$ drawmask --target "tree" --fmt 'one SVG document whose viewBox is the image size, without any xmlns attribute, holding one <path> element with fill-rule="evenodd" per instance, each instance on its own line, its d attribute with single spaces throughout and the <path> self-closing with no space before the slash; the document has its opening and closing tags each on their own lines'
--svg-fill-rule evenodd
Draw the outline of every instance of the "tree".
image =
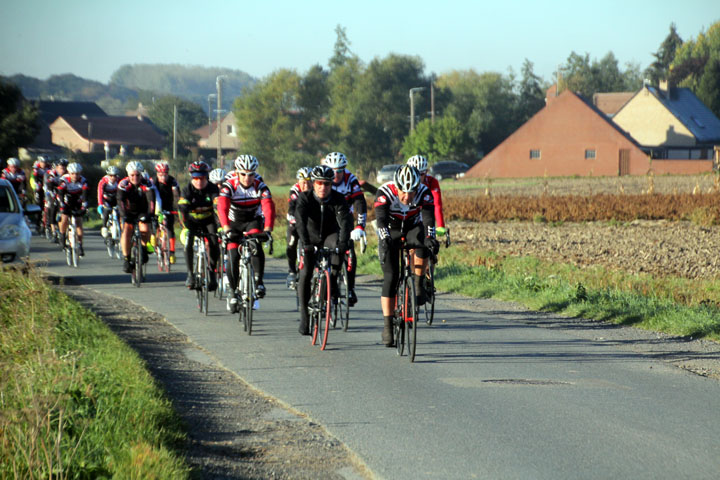
<svg viewBox="0 0 720 480">
<path fill-rule="evenodd" d="M 270 177 L 286 175 L 295 170 L 299 164 L 293 159 L 299 155 L 305 163 L 308 158 L 302 154 L 302 112 L 299 104 L 301 77 L 293 70 L 283 69 L 277 71 L 260 81 L 235 100 L 234 110 L 238 126 L 238 136 L 243 145 L 243 150 L 247 153 L 255 155 L 261 163 L 263 174 Z"/>
<path fill-rule="evenodd" d="M 670 27 L 670 31 L 659 47 L 657 52 L 653 53 L 655 60 L 645 71 L 647 77 L 656 85 L 662 80 L 668 78 L 671 64 L 672 64 L 677 50 L 683 43 L 682 39 L 677 32 L 675 23 L 671 23 Z"/>
<path fill-rule="evenodd" d="M 31 144 L 40 130 L 37 108 L 24 99 L 19 88 L 13 84 L 0 79 L 0 158 L 5 159 L 9 157 L 18 155 L 18 148 Z"/>
<path fill-rule="evenodd" d="M 522 77 L 519 84 L 518 93 L 518 102 L 517 109 L 518 119 L 521 124 L 525 122 L 545 106 L 545 92 L 540 77 L 534 74 L 533 69 L 533 63 L 526 58 L 522 67 Z"/>
<path fill-rule="evenodd" d="M 298 102 L 301 118 L 301 131 L 302 141 L 301 150 L 314 155 L 320 155 L 320 151 L 327 147 L 327 137 L 325 125 L 325 120 L 330 104 L 328 74 L 320 65 L 314 65 L 300 81 L 298 96 Z"/>
<path fill-rule="evenodd" d="M 207 118 L 203 109 L 196 103 L 174 96 L 166 96 L 155 99 L 148 110 L 148 115 L 151 121 L 161 130 L 166 133 L 171 149 L 173 140 L 174 107 L 177 106 L 177 123 L 176 127 L 177 133 L 177 144 L 184 146 L 189 146 L 195 144 L 199 137 L 192 131 L 206 124 Z"/>
<path fill-rule="evenodd" d="M 419 154 L 426 156 L 431 164 L 441 160 L 460 158 L 465 153 L 464 132 L 460 122 L 451 116 L 445 115 L 432 124 L 431 119 L 424 119 L 416 126 L 415 130 L 405 138 L 402 151 L 404 158 Z"/>
<path fill-rule="evenodd" d="M 336 40 L 333 51 L 333 55 L 329 60 L 329 66 L 332 71 L 346 64 L 347 61 L 354 56 L 349 47 L 351 43 L 347 37 L 346 30 L 345 28 L 338 24 L 335 29 L 336 36 Z"/>
</svg>

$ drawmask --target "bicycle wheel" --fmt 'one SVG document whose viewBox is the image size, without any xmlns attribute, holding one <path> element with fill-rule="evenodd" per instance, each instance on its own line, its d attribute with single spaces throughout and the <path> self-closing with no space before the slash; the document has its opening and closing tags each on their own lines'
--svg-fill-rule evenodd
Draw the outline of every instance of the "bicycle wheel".
<svg viewBox="0 0 720 480">
<path fill-rule="evenodd" d="M 203 296 L 204 269 L 205 271 L 203 256 L 198 250 L 195 255 L 195 260 L 194 273 L 196 281 L 195 282 L 195 289 L 198 309 L 202 314 L 204 305 Z"/>
<path fill-rule="evenodd" d="M 73 238 L 71 250 L 72 250 L 72 266 L 75 268 L 79 267 L 78 266 L 79 254 L 79 242 L 76 231 L 74 229 L 73 231 Z"/>
<path fill-rule="evenodd" d="M 163 240 L 164 234 L 161 228 L 157 237 L 157 246 L 156 253 L 157 267 L 159 272 L 163 272 L 165 269 L 165 264 L 166 258 L 163 251 Z"/>
<path fill-rule="evenodd" d="M 203 271 L 202 294 L 203 310 L 206 316 L 208 315 L 209 293 L 209 289 L 210 275 L 214 274 L 210 269 L 208 260 L 207 255 L 207 251 L 203 251 L 203 258 L 204 266 Z"/>
<path fill-rule="evenodd" d="M 254 272 L 251 265 L 248 265 L 247 271 L 248 279 L 247 283 L 248 287 L 247 302 L 245 302 L 244 307 L 246 311 L 245 317 L 246 321 L 246 330 L 248 335 L 252 335 L 253 315 L 253 307 L 255 299 L 255 287 Z"/>
<path fill-rule="evenodd" d="M 313 275 L 310 302 L 308 307 L 310 316 L 310 330 L 312 335 L 311 340 L 311 345 L 315 345 L 317 340 L 320 329 L 321 308 L 321 286 L 322 278 L 316 270 Z"/>
<path fill-rule="evenodd" d="M 321 303 L 324 307 L 321 309 L 322 315 L 319 317 L 319 321 L 324 323 L 318 327 L 323 329 L 322 333 L 321 350 L 325 349 L 327 342 L 330 327 L 333 322 L 333 309 L 331 291 L 331 283 L 330 285 L 331 278 L 329 270 L 325 270 L 322 278 L 321 289 Z"/>
<path fill-rule="evenodd" d="M 427 325 L 432 325 L 434 316 L 435 302 L 435 292 L 434 279 L 435 263 L 431 260 L 428 266 L 428 270 L 423 281 L 425 282 L 424 287 L 426 291 L 426 301 L 424 305 L 424 312 Z"/>
<path fill-rule="evenodd" d="M 349 324 L 349 314 L 350 310 L 349 301 L 349 291 L 347 266 L 345 261 L 341 267 L 340 275 L 338 279 L 338 296 L 337 303 L 335 305 L 335 321 L 332 326 L 335 327 L 338 319 L 344 332 L 347 331 Z"/>
<path fill-rule="evenodd" d="M 404 283 L 403 320 L 405 332 L 405 342 L 408 348 L 408 356 L 410 361 L 414 362 L 416 350 L 417 330 L 417 324 L 419 309 L 417 301 L 414 278 L 410 277 L 406 277 Z"/>
<path fill-rule="evenodd" d="M 141 250 L 142 246 L 139 235 L 134 234 L 133 240 L 132 251 L 132 258 L 134 263 L 134 267 L 132 275 L 132 281 L 135 286 L 139 288 L 141 285 L 143 277 L 142 272 L 143 265 L 142 262 L 142 254 Z M 135 228 L 139 228 L 137 225 Z"/>
<path fill-rule="evenodd" d="M 217 265 L 216 269 L 217 271 L 216 273 L 217 287 L 213 295 L 222 301 L 225 291 L 225 286 L 224 282 L 225 268 L 226 254 L 223 248 L 221 247 Z"/>
</svg>

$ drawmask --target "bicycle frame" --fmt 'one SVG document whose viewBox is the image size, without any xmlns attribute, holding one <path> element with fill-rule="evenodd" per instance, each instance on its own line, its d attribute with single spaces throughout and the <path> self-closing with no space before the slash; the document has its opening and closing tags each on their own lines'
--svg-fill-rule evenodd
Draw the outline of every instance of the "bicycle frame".
<svg viewBox="0 0 720 480">
<path fill-rule="evenodd" d="M 308 305 L 308 312 L 310 319 L 310 326 L 312 337 L 311 344 L 315 345 L 322 328 L 321 351 L 326 348 L 330 324 L 332 323 L 333 311 L 331 291 L 331 255 L 338 253 L 337 249 L 321 248 L 316 251 L 315 262 L 311 284 L 311 293 Z M 324 327 L 320 326 L 324 318 Z"/>
</svg>

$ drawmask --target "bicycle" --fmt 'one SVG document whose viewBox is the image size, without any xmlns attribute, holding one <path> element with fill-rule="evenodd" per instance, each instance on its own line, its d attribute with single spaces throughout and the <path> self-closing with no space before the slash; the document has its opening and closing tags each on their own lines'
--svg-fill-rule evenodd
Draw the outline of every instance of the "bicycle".
<svg viewBox="0 0 720 480">
<path fill-rule="evenodd" d="M 157 261 L 158 271 L 161 272 L 170 273 L 171 266 L 170 259 L 170 237 L 166 222 L 164 221 L 164 217 L 175 214 L 178 212 L 170 211 L 162 211 L 161 218 L 158 218 L 158 225 L 156 238 L 157 246 Z"/>
<path fill-rule="evenodd" d="M 424 286 L 426 294 L 426 302 L 423 307 L 427 325 L 432 325 L 434 317 L 436 291 L 435 284 L 435 269 L 437 262 L 437 255 L 433 254 L 429 257 L 428 266 L 424 279 Z M 449 228 L 446 232 L 445 245 L 447 249 L 451 243 Z"/>
<path fill-rule="evenodd" d="M 338 281 L 338 295 L 337 299 L 334 303 L 335 312 L 334 313 L 332 326 L 335 328 L 338 320 L 342 327 L 343 331 L 347 331 L 349 326 L 350 306 L 349 274 L 352 267 L 352 263 L 358 260 L 351 249 L 349 249 L 344 256 L 342 264 L 340 269 Z M 361 249 L 361 253 L 365 252 L 367 245 L 367 240 L 363 238 Z"/>
<path fill-rule="evenodd" d="M 112 207 L 112 212 L 108 219 L 107 230 L 107 237 L 105 238 L 105 242 L 109 258 L 115 257 L 118 259 L 122 259 L 122 254 L 120 246 L 120 239 L 122 230 L 117 208 L 118 207 Z"/>
<path fill-rule="evenodd" d="M 146 275 L 146 266 L 142 261 L 143 255 L 143 251 L 146 247 L 142 243 L 142 236 L 139 228 L 139 224 L 137 222 L 133 224 L 133 234 L 131 240 L 131 260 L 133 264 L 133 269 L 131 273 L 131 283 L 139 288 L 144 280 Z"/>
<path fill-rule="evenodd" d="M 208 307 L 210 276 L 215 274 L 210 269 L 209 253 L 207 242 L 216 235 L 206 232 L 199 232 L 195 234 L 193 247 L 194 255 L 193 274 L 195 278 L 195 288 L 199 311 L 208 315 Z"/>
<path fill-rule="evenodd" d="M 237 289 L 239 321 L 243 324 L 243 329 L 248 335 L 252 335 L 253 310 L 257 299 L 254 270 L 252 264 L 252 257 L 254 249 L 263 248 L 258 242 L 268 241 L 270 246 L 269 251 L 272 255 L 272 237 L 269 232 L 264 232 L 249 235 L 245 235 L 240 239 L 238 247 L 239 257 L 238 282 Z"/>
<path fill-rule="evenodd" d="M 337 253 L 337 249 L 323 248 L 316 249 L 316 255 L 311 284 L 311 292 L 308 304 L 308 309 L 311 335 L 311 345 L 315 345 L 320 335 L 322 336 L 320 346 L 323 351 L 326 347 L 330 325 L 334 322 L 333 317 L 334 312 L 331 283 L 331 256 Z"/>
<path fill-rule="evenodd" d="M 65 249 L 67 265 L 76 268 L 78 267 L 78 263 L 80 252 L 80 243 L 77 232 L 76 219 L 76 212 L 70 212 L 70 220 L 67 231 Z"/>
<path fill-rule="evenodd" d="M 401 239 L 400 249 L 402 250 L 400 272 L 396 297 L 395 316 L 393 324 L 394 336 L 396 343 L 397 354 L 402 357 L 406 345 L 408 349 L 408 356 L 411 362 L 414 362 L 416 352 L 417 332 L 417 320 L 419 311 L 413 274 L 414 261 L 411 249 L 407 247 L 404 235 Z"/>
</svg>

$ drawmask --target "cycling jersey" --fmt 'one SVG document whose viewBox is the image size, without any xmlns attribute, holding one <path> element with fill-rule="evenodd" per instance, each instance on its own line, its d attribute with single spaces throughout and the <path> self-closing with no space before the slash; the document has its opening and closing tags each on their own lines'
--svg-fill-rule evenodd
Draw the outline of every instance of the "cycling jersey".
<svg viewBox="0 0 720 480">
<path fill-rule="evenodd" d="M 417 224 L 422 223 L 426 230 L 428 236 L 434 237 L 435 222 L 434 215 L 434 203 L 432 194 L 424 184 L 420 184 L 411 203 L 407 205 L 400 202 L 396 185 L 392 182 L 388 182 L 380 187 L 377 192 L 374 206 L 376 213 L 378 235 L 389 229 L 399 230 L 402 224 L 406 230 Z"/>
<path fill-rule="evenodd" d="M 302 193 L 299 183 L 297 183 L 291 187 L 288 198 L 288 209 L 286 217 L 289 225 L 294 225 L 296 221 L 294 214 L 295 208 L 297 201 L 298 196 Z"/>
<path fill-rule="evenodd" d="M 295 210 L 297 231 L 303 246 L 313 246 L 321 245 L 328 236 L 334 233 L 338 233 L 338 244 L 348 244 L 352 227 L 352 216 L 343 195 L 333 190 L 324 201 L 319 200 L 311 189 L 310 191 L 299 194 Z"/>
<path fill-rule="evenodd" d="M 442 209 L 442 198 L 439 181 L 436 178 L 426 174 L 423 183 L 430 191 L 433 197 L 434 202 L 435 222 L 436 228 L 444 228 L 445 224 Z"/>
<path fill-rule="evenodd" d="M 176 178 L 172 176 L 168 176 L 167 181 L 163 183 L 156 178 L 154 183 L 158 193 L 159 199 L 159 204 L 158 209 L 166 211 L 172 211 L 175 202 L 174 193 L 175 189 L 179 190 L 180 188 Z"/>
<path fill-rule="evenodd" d="M 112 207 L 117 204 L 117 195 L 119 182 L 117 180 L 111 181 L 109 175 L 105 175 L 98 184 L 97 191 L 97 203 L 99 206 Z"/>
<path fill-rule="evenodd" d="M 50 169 L 46 168 L 40 167 L 36 161 L 33 167 L 33 172 L 31 178 L 31 187 L 36 191 L 44 191 L 44 177 L 46 173 Z"/>
<path fill-rule="evenodd" d="M 190 182 L 182 191 L 178 204 L 179 211 L 180 211 L 183 224 L 187 225 L 188 223 L 212 220 L 214 215 L 213 208 L 215 202 L 218 195 L 218 187 L 209 181 L 203 190 L 196 189 Z"/>
<path fill-rule="evenodd" d="M 365 200 L 364 194 L 361 188 L 357 177 L 346 169 L 344 170 L 343 176 L 338 183 L 333 182 L 332 189 L 344 195 L 346 201 L 350 206 L 351 212 L 357 213 L 357 224 L 364 228 L 366 223 L 367 213 L 367 204 Z"/>
<path fill-rule="evenodd" d="M 237 172 L 231 172 L 225 179 L 220 188 L 220 195 L 218 199 L 218 216 L 223 227 L 233 224 L 247 223 L 259 217 L 263 218 L 264 229 L 273 230 L 275 218 L 275 207 L 270 190 L 261 179 L 255 178 L 250 186 L 246 188 L 240 182 Z"/>
<path fill-rule="evenodd" d="M 24 195 L 25 191 L 25 187 L 26 177 L 25 172 L 21 169 L 17 169 L 14 172 L 10 170 L 10 167 L 6 167 L 0 174 L 0 177 L 9 181 L 18 195 Z"/>
<path fill-rule="evenodd" d="M 127 176 L 118 183 L 117 202 L 119 211 L 125 222 L 134 223 L 137 221 L 147 221 L 151 213 L 151 207 L 153 202 L 151 185 L 143 178 L 138 185 L 133 184 Z"/>
<path fill-rule="evenodd" d="M 73 181 L 70 174 L 66 174 L 61 177 L 61 181 L 57 187 L 58 197 L 61 213 L 68 215 L 77 212 L 84 212 L 87 208 L 87 192 L 89 188 L 85 177 L 78 175 L 77 181 Z"/>
</svg>

